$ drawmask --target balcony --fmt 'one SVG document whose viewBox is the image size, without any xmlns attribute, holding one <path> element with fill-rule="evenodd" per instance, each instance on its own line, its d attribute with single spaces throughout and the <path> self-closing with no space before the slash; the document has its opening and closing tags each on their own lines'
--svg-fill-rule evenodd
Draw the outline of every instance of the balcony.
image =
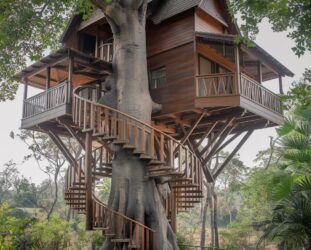
<svg viewBox="0 0 311 250">
<path fill-rule="evenodd" d="M 196 97 L 195 101 L 196 107 L 215 107 L 238 106 L 260 116 L 279 124 L 282 122 L 283 118 L 282 105 L 280 97 L 244 74 L 226 73 L 222 73 L 220 74 L 215 74 L 200 76 L 196 76 Z"/>
<path fill-rule="evenodd" d="M 111 63 L 113 58 L 113 43 L 101 43 L 99 47 L 98 45 L 99 58 L 104 61 L 107 62 Z"/>
<path fill-rule="evenodd" d="M 37 62 L 31 65 L 23 70 L 15 76 L 16 80 L 24 83 L 24 102 L 21 128 L 26 129 L 37 129 L 41 126 L 53 126 L 56 119 L 63 116 L 71 116 L 71 106 L 72 90 L 77 87 L 83 85 L 98 85 L 101 80 L 111 73 L 112 68 L 111 64 L 107 62 L 72 49 L 63 48 L 54 52 Z M 28 97 L 28 85 L 43 90 L 42 92 L 32 97 Z"/>
</svg>

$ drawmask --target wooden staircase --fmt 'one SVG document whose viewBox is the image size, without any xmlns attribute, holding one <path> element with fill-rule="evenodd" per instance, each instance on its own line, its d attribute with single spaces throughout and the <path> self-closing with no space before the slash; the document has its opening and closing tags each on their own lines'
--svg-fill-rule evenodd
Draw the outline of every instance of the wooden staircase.
<svg viewBox="0 0 311 250">
<path fill-rule="evenodd" d="M 78 125 L 83 132 L 92 131 L 93 135 L 98 141 L 102 141 L 104 145 L 110 145 L 122 147 L 136 155 L 142 160 L 147 161 L 149 168 L 146 178 L 167 177 L 170 186 L 174 191 L 177 210 L 184 210 L 193 207 L 195 203 L 199 203 L 202 195 L 202 169 L 201 162 L 190 149 L 172 137 L 149 125 L 133 117 L 112 108 L 87 99 L 79 95 L 79 89 L 75 89 L 72 112 L 73 116 L 73 122 Z"/>
<path fill-rule="evenodd" d="M 127 244 L 127 249 L 155 249 L 155 231 L 136 221 L 130 218 L 110 209 L 95 196 L 93 191 L 93 197 L 92 201 L 93 213 L 92 228 L 95 230 L 102 230 L 107 238 L 108 236 L 113 244 Z M 83 156 L 74 164 L 69 166 L 66 173 L 65 180 L 65 200 L 67 205 L 68 205 L 74 210 L 78 211 L 78 213 L 85 214 L 86 210 L 86 194 L 85 171 L 85 156 Z M 109 152 L 102 146 L 92 151 L 92 173 L 93 181 L 92 186 L 94 192 L 95 181 L 103 178 L 104 177 L 111 177 L 111 166 L 109 166 L 112 158 Z M 118 222 L 113 224 L 112 222 Z"/>
<path fill-rule="evenodd" d="M 173 199 L 176 211 L 186 211 L 200 201 L 202 197 L 202 169 L 200 161 L 191 150 L 170 136 L 151 126 L 117 110 L 90 100 L 79 95 L 79 89 L 75 89 L 73 97 L 72 115 L 73 123 L 83 132 L 92 133 L 92 139 L 101 142 L 101 146 L 92 151 L 92 186 L 93 190 L 92 205 L 92 229 L 102 230 L 112 243 L 127 245 L 128 249 L 155 249 L 155 231 L 136 221 L 110 209 L 97 198 L 94 193 L 94 181 L 112 177 L 112 162 L 114 157 L 113 148 L 122 147 L 145 162 L 148 167 L 146 178 L 157 178 L 162 177 L 168 183 L 174 194 Z M 86 214 L 86 181 L 85 156 L 83 156 L 68 168 L 65 179 L 65 201 L 74 210 L 82 214 Z M 168 207 L 168 199 L 164 205 Z"/>
</svg>

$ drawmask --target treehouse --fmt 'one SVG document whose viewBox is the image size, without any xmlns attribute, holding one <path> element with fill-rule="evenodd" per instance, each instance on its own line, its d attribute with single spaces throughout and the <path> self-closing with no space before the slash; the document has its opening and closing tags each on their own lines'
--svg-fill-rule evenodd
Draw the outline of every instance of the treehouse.
<svg viewBox="0 0 311 250">
<path fill-rule="evenodd" d="M 156 234 L 153 230 L 121 214 L 116 213 L 93 196 L 91 183 L 95 180 L 112 176 L 113 153 L 107 144 L 119 145 L 129 150 L 149 164 L 149 172 L 146 178 L 169 177 L 169 184 L 172 190 L 170 197 L 163 202 L 172 227 L 176 229 L 176 212 L 184 211 L 198 203 L 202 195 L 202 175 L 209 181 L 213 181 L 254 130 L 280 125 L 283 120 L 282 105 L 279 96 L 263 86 L 263 82 L 277 79 L 282 94 L 282 76 L 293 76 L 292 72 L 274 58 L 257 44 L 251 47 L 235 42 L 235 36 L 240 35 L 239 30 L 228 14 L 226 1 L 207 0 L 179 1 L 168 0 L 163 3 L 153 15 L 148 18 L 146 27 L 147 39 L 147 59 L 149 75 L 149 88 L 153 100 L 162 105 L 161 111 L 152 114 L 152 124 L 146 124 L 111 107 L 99 103 L 111 90 L 105 86 L 106 79 L 112 72 L 114 45 L 111 29 L 102 11 L 96 9 L 86 21 L 79 16 L 73 16 L 61 39 L 62 48 L 21 71 L 15 77 L 25 85 L 22 128 L 40 131 L 48 133 L 64 154 L 71 164 L 66 174 L 66 200 L 71 207 L 87 215 L 87 229 L 102 229 L 117 242 L 126 240 L 130 248 L 148 249 L 155 242 L 150 239 Z M 213 155 L 244 134 L 235 148 L 224 163 L 212 173 L 207 169 L 206 164 Z M 60 135 L 75 137 L 87 152 L 77 163 L 60 139 Z M 118 215 L 123 222 L 137 227 L 136 235 L 116 235 L 105 218 L 111 218 Z M 40 89 L 41 93 L 31 97 L 27 95 L 28 85 Z M 141 238 L 145 239 L 143 244 Z"/>
</svg>

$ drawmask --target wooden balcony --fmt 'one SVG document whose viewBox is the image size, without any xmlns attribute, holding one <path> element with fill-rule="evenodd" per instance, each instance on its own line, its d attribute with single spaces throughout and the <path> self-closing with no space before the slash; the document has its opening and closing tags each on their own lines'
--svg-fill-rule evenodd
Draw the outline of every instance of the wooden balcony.
<svg viewBox="0 0 311 250">
<path fill-rule="evenodd" d="M 20 126 L 23 128 L 28 128 L 39 124 L 46 121 L 58 118 L 58 117 L 71 114 L 71 98 L 69 89 L 69 85 L 67 81 L 62 83 L 43 92 L 24 100 L 23 107 L 22 125 Z"/>
<path fill-rule="evenodd" d="M 99 58 L 104 61 L 107 62 L 112 62 L 113 56 L 113 43 L 101 43 L 99 47 L 98 46 L 99 54 Z"/>
<path fill-rule="evenodd" d="M 76 50 L 67 48 L 62 48 L 24 69 L 15 76 L 16 80 L 24 83 L 24 102 L 21 128 L 26 129 L 33 129 L 37 130 L 41 126 L 54 126 L 56 119 L 62 116 L 71 116 L 71 108 L 72 90 L 78 86 L 90 84 L 99 84 L 105 77 L 111 73 L 112 65 L 106 61 L 88 55 Z M 28 98 L 28 86 L 36 87 L 45 91 Z"/>
<path fill-rule="evenodd" d="M 283 118 L 282 105 L 280 98 L 277 95 L 244 74 L 224 73 L 220 74 L 215 74 L 200 76 L 196 76 L 196 91 L 195 106 L 201 108 L 212 107 L 216 107 L 239 106 L 246 110 L 278 124 L 282 123 Z"/>
</svg>

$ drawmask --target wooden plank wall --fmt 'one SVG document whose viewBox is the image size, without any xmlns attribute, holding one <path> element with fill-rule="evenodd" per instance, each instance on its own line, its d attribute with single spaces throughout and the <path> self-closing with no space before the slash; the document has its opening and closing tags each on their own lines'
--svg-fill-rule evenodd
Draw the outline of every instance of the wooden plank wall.
<svg viewBox="0 0 311 250">
<path fill-rule="evenodd" d="M 192 109 L 194 106 L 195 86 L 194 75 L 195 67 L 194 44 L 192 42 L 187 44 L 160 54 L 153 56 L 148 59 L 148 69 L 154 69 L 165 66 L 166 68 L 166 74 L 167 80 L 166 85 L 157 89 L 151 90 L 151 95 L 154 101 L 163 105 L 162 114 L 175 112 Z"/>
<path fill-rule="evenodd" d="M 148 57 L 155 55 L 193 41 L 194 37 L 194 12 L 195 11 L 191 10 L 187 12 L 170 19 L 158 25 L 153 25 L 155 24 L 149 22 L 147 25 L 147 51 Z"/>
<path fill-rule="evenodd" d="M 195 15 L 195 31 L 200 32 L 217 33 L 219 34 L 224 33 L 225 27 L 219 22 L 201 10 L 198 10 Z"/>
</svg>

